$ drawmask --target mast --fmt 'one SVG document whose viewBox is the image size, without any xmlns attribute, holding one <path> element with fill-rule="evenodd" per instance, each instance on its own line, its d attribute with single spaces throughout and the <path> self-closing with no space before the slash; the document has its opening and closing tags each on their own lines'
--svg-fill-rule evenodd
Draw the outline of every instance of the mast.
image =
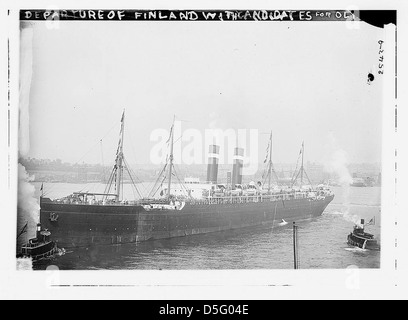
<svg viewBox="0 0 408 320">
<path fill-rule="evenodd" d="M 169 168 L 168 183 L 168 191 L 167 195 L 168 199 L 170 199 L 171 183 L 172 174 L 173 160 L 173 152 L 174 134 L 174 129 L 175 115 L 173 119 L 173 124 L 171 128 L 170 139 L 170 154 L 169 158 L 170 162 Z"/>
<path fill-rule="evenodd" d="M 294 221 L 293 224 L 293 244 L 294 262 L 294 269 L 298 269 L 299 266 L 298 261 L 298 227 Z"/>
<path fill-rule="evenodd" d="M 115 162 L 116 170 L 116 182 L 115 180 L 116 188 L 116 201 L 118 202 L 120 199 L 120 194 L 123 175 L 123 150 L 124 130 L 124 120 L 125 112 L 124 110 L 122 115 L 121 122 L 121 126 L 120 137 L 117 151 L 116 164 Z"/>
<path fill-rule="evenodd" d="M 101 154 L 102 166 L 103 176 L 103 180 L 104 184 L 106 180 L 105 167 L 104 162 L 103 151 L 103 147 L 102 140 L 104 139 L 100 139 Z"/>
<path fill-rule="evenodd" d="M 304 164 L 304 140 L 302 143 L 302 155 L 301 170 L 301 188 L 303 185 L 303 180 Z"/>
<path fill-rule="evenodd" d="M 272 165 L 272 132 L 271 130 L 270 137 L 270 144 L 269 161 L 269 165 L 268 174 L 269 178 L 268 183 L 268 193 L 270 193 L 271 187 L 271 181 Z"/>
</svg>

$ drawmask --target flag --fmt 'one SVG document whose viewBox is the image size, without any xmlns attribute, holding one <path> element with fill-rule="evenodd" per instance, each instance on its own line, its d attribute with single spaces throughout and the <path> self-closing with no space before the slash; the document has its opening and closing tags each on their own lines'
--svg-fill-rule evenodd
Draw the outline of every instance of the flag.
<svg viewBox="0 0 408 320">
<path fill-rule="evenodd" d="M 301 155 L 303 151 L 304 145 L 304 140 L 302 143 L 302 147 L 301 147 L 299 155 Z"/>
<path fill-rule="evenodd" d="M 27 232 L 28 226 L 28 220 L 20 232 L 17 237 L 17 239 L 23 234 Z"/>
<path fill-rule="evenodd" d="M 171 139 L 173 129 L 173 125 L 171 128 L 169 137 L 167 141 L 166 142 L 168 145 Z"/>
<path fill-rule="evenodd" d="M 368 223 L 368 225 L 374 225 L 375 223 L 375 217 L 373 217 Z"/>
</svg>

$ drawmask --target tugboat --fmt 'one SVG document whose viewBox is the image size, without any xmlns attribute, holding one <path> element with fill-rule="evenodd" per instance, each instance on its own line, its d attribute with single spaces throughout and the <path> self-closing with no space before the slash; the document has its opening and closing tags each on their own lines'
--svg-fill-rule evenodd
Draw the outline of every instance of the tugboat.
<svg viewBox="0 0 408 320">
<path fill-rule="evenodd" d="M 349 245 L 361 248 L 362 249 L 375 250 L 379 251 L 380 250 L 380 246 L 377 241 L 378 240 L 374 239 L 374 235 L 369 233 L 365 232 L 364 227 L 365 229 L 365 223 L 364 219 L 361 219 L 361 225 L 355 225 L 354 228 L 353 232 L 349 234 L 347 239 Z"/>
<path fill-rule="evenodd" d="M 21 247 L 21 253 L 17 255 L 17 258 L 32 258 L 33 261 L 35 261 L 52 256 L 59 252 L 56 243 L 50 239 L 51 233 L 47 230 L 42 230 L 40 222 L 37 226 L 36 238 L 32 238 L 26 244 Z"/>
</svg>

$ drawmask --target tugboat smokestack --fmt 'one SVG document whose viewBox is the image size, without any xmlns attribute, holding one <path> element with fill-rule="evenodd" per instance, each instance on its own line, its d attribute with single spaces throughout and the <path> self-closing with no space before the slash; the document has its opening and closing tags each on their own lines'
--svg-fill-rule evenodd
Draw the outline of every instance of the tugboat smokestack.
<svg viewBox="0 0 408 320">
<path fill-rule="evenodd" d="M 220 147 L 216 145 L 210 145 L 209 148 L 208 160 L 207 175 L 207 181 L 208 183 L 217 184 L 218 169 L 219 157 L 219 153 Z"/>
<path fill-rule="evenodd" d="M 242 148 L 238 148 L 238 147 L 234 149 L 233 166 L 232 181 L 232 185 L 233 189 L 235 189 L 235 185 L 238 184 L 242 184 L 242 175 L 243 163 L 244 149 Z"/>
<path fill-rule="evenodd" d="M 41 229 L 41 225 L 42 224 L 38 223 L 36 229 L 36 237 L 39 241 L 41 238 L 41 233 L 40 235 Z"/>
</svg>

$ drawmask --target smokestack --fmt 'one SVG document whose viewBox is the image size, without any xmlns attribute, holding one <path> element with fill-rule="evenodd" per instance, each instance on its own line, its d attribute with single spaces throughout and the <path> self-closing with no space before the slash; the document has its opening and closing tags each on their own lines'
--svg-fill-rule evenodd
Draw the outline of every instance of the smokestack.
<svg viewBox="0 0 408 320">
<path fill-rule="evenodd" d="M 218 168 L 219 157 L 219 153 L 220 147 L 216 145 L 210 145 L 209 148 L 208 158 L 207 177 L 207 182 L 210 183 L 217 184 Z"/>
<path fill-rule="evenodd" d="M 235 185 L 238 184 L 242 184 L 242 173 L 243 163 L 244 149 L 242 148 L 238 148 L 238 147 L 234 149 L 233 165 L 232 180 L 232 188 L 235 189 Z"/>
<path fill-rule="evenodd" d="M 41 236 L 41 225 L 42 224 L 38 223 L 36 229 L 36 237 L 40 242 Z"/>
</svg>

